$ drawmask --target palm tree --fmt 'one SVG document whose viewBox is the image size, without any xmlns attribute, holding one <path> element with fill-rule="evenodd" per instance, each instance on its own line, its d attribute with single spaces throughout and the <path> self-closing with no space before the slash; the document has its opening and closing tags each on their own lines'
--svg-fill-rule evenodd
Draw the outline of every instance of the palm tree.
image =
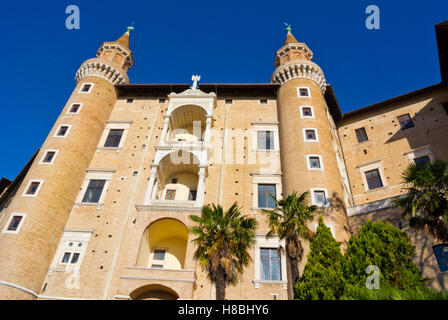
<svg viewBox="0 0 448 320">
<path fill-rule="evenodd" d="M 230 284 L 236 284 L 238 279 L 238 274 L 241 274 L 251 260 L 248 249 L 254 246 L 255 242 L 255 233 L 257 225 L 257 220 L 246 216 L 242 216 L 236 202 L 224 213 L 223 208 L 214 204 L 203 207 L 201 217 L 194 215 L 190 216 L 191 220 L 198 224 L 190 229 L 190 233 L 197 237 L 193 241 L 197 246 L 194 257 L 198 260 L 203 270 L 207 272 L 209 278 L 216 286 L 216 296 L 217 300 L 224 300 L 226 286 Z"/>
<path fill-rule="evenodd" d="M 307 227 L 307 222 L 312 221 L 317 211 L 317 206 L 314 205 L 308 206 L 307 201 L 308 192 L 304 192 L 300 196 L 294 192 L 283 200 L 275 200 L 277 207 L 273 210 L 262 210 L 267 216 L 270 230 L 266 236 L 267 238 L 277 236 L 281 240 L 285 239 L 285 250 L 291 273 L 291 288 L 293 291 L 299 277 L 299 264 L 303 256 L 303 252 L 302 239 L 311 240 L 315 234 Z"/>
<path fill-rule="evenodd" d="M 403 218 L 409 220 L 409 225 L 414 228 L 422 230 L 430 234 L 440 241 L 444 242 L 448 242 L 448 163 L 440 160 L 436 160 L 426 165 L 420 164 L 411 164 L 403 174 L 404 182 L 409 185 L 407 188 L 407 194 L 403 197 L 393 200 L 393 205 L 402 209 Z"/>
</svg>

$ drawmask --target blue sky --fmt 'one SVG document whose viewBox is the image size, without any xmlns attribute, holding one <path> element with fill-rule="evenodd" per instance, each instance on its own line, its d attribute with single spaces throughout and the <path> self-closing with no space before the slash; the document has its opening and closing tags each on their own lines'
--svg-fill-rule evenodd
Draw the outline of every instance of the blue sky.
<svg viewBox="0 0 448 320">
<path fill-rule="evenodd" d="M 200 74 L 204 83 L 267 83 L 274 69 L 273 63 L 275 51 L 283 44 L 285 37 L 283 21 L 292 24 L 293 33 L 299 41 L 307 43 L 314 53 L 314 61 L 323 68 L 328 83 L 332 84 L 343 112 L 353 110 L 411 91 L 440 82 L 440 76 L 434 25 L 448 19 L 448 0 L 409 1 L 362 0 L 342 1 L 246 1 L 242 0 L 210 1 L 99 1 L 19 1 L 1 1 L 2 76 L 0 82 L 2 132 L 0 166 L 0 175 L 13 179 L 36 150 L 41 146 L 75 86 L 74 75 L 82 62 L 95 56 L 96 51 L 103 41 L 116 40 L 131 22 L 135 22 L 135 30 L 131 37 L 131 48 L 134 53 L 135 65 L 129 74 L 132 83 L 187 83 L 193 73 Z M 66 6 L 76 4 L 81 12 L 80 30 L 69 30 L 65 28 Z M 381 30 L 367 30 L 365 8 L 372 3 L 380 8 Z"/>
</svg>

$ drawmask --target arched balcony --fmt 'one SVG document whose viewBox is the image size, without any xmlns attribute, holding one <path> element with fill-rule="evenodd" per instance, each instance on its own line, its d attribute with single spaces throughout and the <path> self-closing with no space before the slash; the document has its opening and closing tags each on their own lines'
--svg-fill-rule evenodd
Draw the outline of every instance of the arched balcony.
<svg viewBox="0 0 448 320">
<path fill-rule="evenodd" d="M 164 124 L 161 136 L 160 146 L 179 147 L 183 147 L 187 146 L 194 147 L 200 147 L 204 146 L 204 142 L 208 143 L 210 139 L 211 121 L 211 116 L 207 116 L 207 112 L 203 107 L 196 105 L 183 105 L 176 108 L 165 116 Z"/>
<path fill-rule="evenodd" d="M 165 218 L 154 222 L 147 228 L 143 235 L 137 262 L 137 267 L 156 269 L 180 270 L 184 269 L 185 259 L 188 241 L 188 229 L 183 223 L 175 219 Z"/>
<path fill-rule="evenodd" d="M 163 156 L 161 160 L 152 165 L 150 176 L 144 202 L 144 205 L 148 205 L 163 208 L 200 208 L 203 204 L 204 186 L 205 182 L 206 168 L 193 153 L 183 149 L 169 153 Z"/>
</svg>

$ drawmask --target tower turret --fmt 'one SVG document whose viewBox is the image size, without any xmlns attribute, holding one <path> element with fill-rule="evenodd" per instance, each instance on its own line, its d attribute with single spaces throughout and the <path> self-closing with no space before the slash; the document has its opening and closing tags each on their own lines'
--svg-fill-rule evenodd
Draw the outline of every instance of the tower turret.
<svg viewBox="0 0 448 320">
<path fill-rule="evenodd" d="M 104 43 L 98 51 L 96 58 L 88 60 L 82 64 L 76 75 L 76 87 L 39 152 L 15 197 L 11 202 L 0 222 L 0 272 L 0 299 L 36 299 L 41 289 L 50 264 L 87 169 L 96 150 L 102 133 L 117 98 L 115 84 L 128 84 L 129 80 L 126 73 L 134 63 L 132 53 L 129 47 L 129 37 L 132 27 L 116 41 Z"/>
<path fill-rule="evenodd" d="M 343 203 L 344 193 L 341 181 L 337 155 L 339 148 L 339 141 L 336 129 L 324 97 L 326 82 L 324 74 L 320 67 L 312 61 L 313 53 L 305 43 L 298 42 L 288 26 L 285 44 L 276 52 L 275 63 L 276 68 L 270 82 L 282 84 L 277 93 L 277 105 L 279 124 L 279 135 L 280 139 L 283 193 L 284 197 L 294 192 L 302 193 L 306 191 L 310 193 L 311 202 L 319 206 L 325 222 L 332 229 L 337 240 L 342 241 L 348 239 L 348 223 Z"/>
</svg>

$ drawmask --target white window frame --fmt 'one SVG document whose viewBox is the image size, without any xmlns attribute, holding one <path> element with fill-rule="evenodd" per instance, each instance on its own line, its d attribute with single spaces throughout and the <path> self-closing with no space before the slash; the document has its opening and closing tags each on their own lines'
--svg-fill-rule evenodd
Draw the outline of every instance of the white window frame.
<svg viewBox="0 0 448 320">
<path fill-rule="evenodd" d="M 79 114 L 83 106 L 83 103 L 77 102 L 75 102 L 70 104 L 68 109 L 66 113 L 69 114 Z M 79 105 L 79 107 L 77 111 L 78 112 L 71 112 L 70 110 L 72 109 L 73 105 Z"/>
<path fill-rule="evenodd" d="M 321 188 L 317 187 L 315 188 L 311 188 L 311 199 L 312 205 L 315 205 L 319 207 L 330 207 L 331 203 L 330 199 L 328 195 L 328 190 L 325 188 Z M 315 194 L 313 194 L 317 191 L 322 191 L 325 193 L 326 203 L 324 204 L 317 203 L 315 200 Z"/>
<path fill-rule="evenodd" d="M 283 284 L 283 289 L 287 289 L 287 275 L 286 256 L 279 247 L 285 247 L 285 243 L 284 240 L 279 241 L 278 237 L 266 238 L 266 234 L 257 234 L 254 249 L 255 250 L 254 257 L 254 278 L 253 282 L 257 290 L 262 283 L 273 284 Z M 261 280 L 261 258 L 260 249 L 262 248 L 267 248 L 276 249 L 280 250 L 281 272 L 281 280 Z"/>
<path fill-rule="evenodd" d="M 66 124 L 62 124 L 60 125 L 59 125 L 54 133 L 53 137 L 56 138 L 65 138 L 69 135 L 72 125 Z M 64 136 L 59 136 L 58 133 L 63 126 L 67 126 L 68 128 Z"/>
<path fill-rule="evenodd" d="M 151 269 L 153 264 L 162 265 L 162 267 L 161 269 L 164 269 L 166 264 L 167 256 L 168 252 L 168 248 L 164 247 L 154 247 L 151 253 L 150 262 L 149 266 L 150 266 Z M 165 251 L 165 253 L 164 260 L 154 260 L 154 254 L 156 250 L 161 250 Z M 159 269 L 160 268 L 153 268 L 155 269 Z M 158 263 L 159 262 L 161 263 Z"/>
<path fill-rule="evenodd" d="M 130 127 L 132 123 L 132 121 L 108 121 L 105 130 L 104 130 L 99 142 L 98 149 L 111 150 L 118 150 L 122 149 L 126 139 Z M 119 130 L 124 130 L 119 144 L 118 147 L 104 147 L 106 141 L 108 137 L 109 133 L 109 132 L 114 129 Z"/>
<path fill-rule="evenodd" d="M 64 229 L 64 232 L 59 242 L 59 244 L 50 267 L 50 272 L 55 270 L 71 272 L 75 269 L 79 270 L 86 252 L 88 244 L 90 240 L 93 230 L 87 229 Z M 68 263 L 62 263 L 62 258 L 66 252 L 70 252 L 70 258 Z M 80 255 L 77 262 L 73 264 L 70 262 L 72 258 L 74 253 L 80 253 Z M 82 243 L 82 247 L 69 247 L 67 244 L 71 242 L 76 243 Z M 58 266 L 62 266 L 64 268 L 58 268 Z"/>
<path fill-rule="evenodd" d="M 22 194 L 22 197 L 37 197 L 41 189 L 44 182 L 44 180 L 36 179 L 30 179 L 27 184 Z M 32 183 L 37 182 L 40 184 L 39 185 L 35 193 L 33 194 L 27 194 L 27 192 L 30 187 Z"/>
<path fill-rule="evenodd" d="M 92 88 L 93 89 L 95 84 L 93 83 L 83 83 L 80 88 L 78 92 L 78 93 L 85 94 L 90 94 L 92 92 Z M 83 89 L 85 85 L 91 85 L 90 89 L 88 90 L 90 91 L 84 92 L 81 90 Z"/>
<path fill-rule="evenodd" d="M 310 87 L 297 87 L 297 94 L 298 98 L 311 98 L 311 92 L 309 88 Z M 300 94 L 300 90 L 303 89 L 307 89 L 308 93 L 308 96 L 301 96 Z"/>
<path fill-rule="evenodd" d="M 306 155 L 307 167 L 309 171 L 322 171 L 324 170 L 324 166 L 323 162 L 322 157 L 321 155 L 311 154 L 310 155 Z M 319 158 L 320 168 L 312 168 L 311 166 L 310 159 L 311 157 L 315 157 Z"/>
<path fill-rule="evenodd" d="M 279 137 L 278 128 L 278 122 L 253 122 L 251 123 L 252 129 L 252 149 L 256 152 L 278 152 L 280 149 Z M 258 132 L 260 131 L 271 131 L 273 134 L 273 140 L 274 144 L 273 149 L 258 149 Z"/>
<path fill-rule="evenodd" d="M 300 117 L 303 119 L 314 119 L 315 117 L 314 108 L 312 106 L 306 105 L 302 105 L 304 106 L 300 106 Z M 306 108 L 310 108 L 311 110 L 312 116 L 305 116 L 303 113 L 303 109 Z"/>
<path fill-rule="evenodd" d="M 276 189 L 276 199 L 281 201 L 282 187 L 281 174 L 270 173 L 251 173 L 252 178 L 253 192 L 253 196 L 252 211 L 255 215 L 258 210 L 267 209 L 273 209 L 271 208 L 258 208 L 258 184 L 271 184 L 275 185 Z"/>
<path fill-rule="evenodd" d="M 40 165 L 52 165 L 54 162 L 59 152 L 59 150 L 57 149 L 46 149 L 44 152 L 44 153 L 39 162 Z M 45 159 L 48 152 L 55 152 L 55 153 L 51 161 L 52 162 L 44 162 L 44 158 Z"/>
<path fill-rule="evenodd" d="M 434 156 L 431 150 L 431 145 L 427 145 L 420 147 L 407 151 L 402 154 L 407 157 L 407 159 L 410 163 L 414 163 L 414 159 L 423 157 L 428 156 L 431 162 L 434 162 Z"/>
<path fill-rule="evenodd" d="M 104 204 L 104 200 L 111 180 L 116 170 L 108 169 L 87 169 L 87 173 L 85 177 L 79 193 L 76 200 L 75 205 L 94 206 L 101 206 Z M 82 202 L 83 199 L 88 187 L 90 180 L 106 180 L 98 203 L 92 203 Z"/>
<path fill-rule="evenodd" d="M 319 139 L 318 130 L 315 128 L 304 128 L 302 129 L 303 137 L 304 142 L 317 143 L 319 143 Z M 315 132 L 316 140 L 308 140 L 306 135 L 306 131 L 309 130 L 313 130 Z"/>
<path fill-rule="evenodd" d="M 27 214 L 25 213 L 13 213 L 15 212 L 11 213 L 9 218 L 6 223 L 6 224 L 3 229 L 2 233 L 7 234 L 18 234 L 20 231 L 22 227 L 27 216 Z M 22 218 L 16 230 L 13 231 L 8 229 L 13 219 L 13 217 L 22 217 Z"/>
<path fill-rule="evenodd" d="M 376 191 L 381 190 L 387 187 L 388 185 L 386 177 L 384 173 L 384 169 L 382 164 L 382 160 L 377 160 L 366 163 L 357 166 L 357 168 L 359 168 L 362 180 L 363 183 L 365 188 L 365 192 L 372 192 Z M 374 170 L 378 170 L 383 186 L 383 187 L 371 190 L 369 189 L 367 179 L 365 173 Z"/>
</svg>

